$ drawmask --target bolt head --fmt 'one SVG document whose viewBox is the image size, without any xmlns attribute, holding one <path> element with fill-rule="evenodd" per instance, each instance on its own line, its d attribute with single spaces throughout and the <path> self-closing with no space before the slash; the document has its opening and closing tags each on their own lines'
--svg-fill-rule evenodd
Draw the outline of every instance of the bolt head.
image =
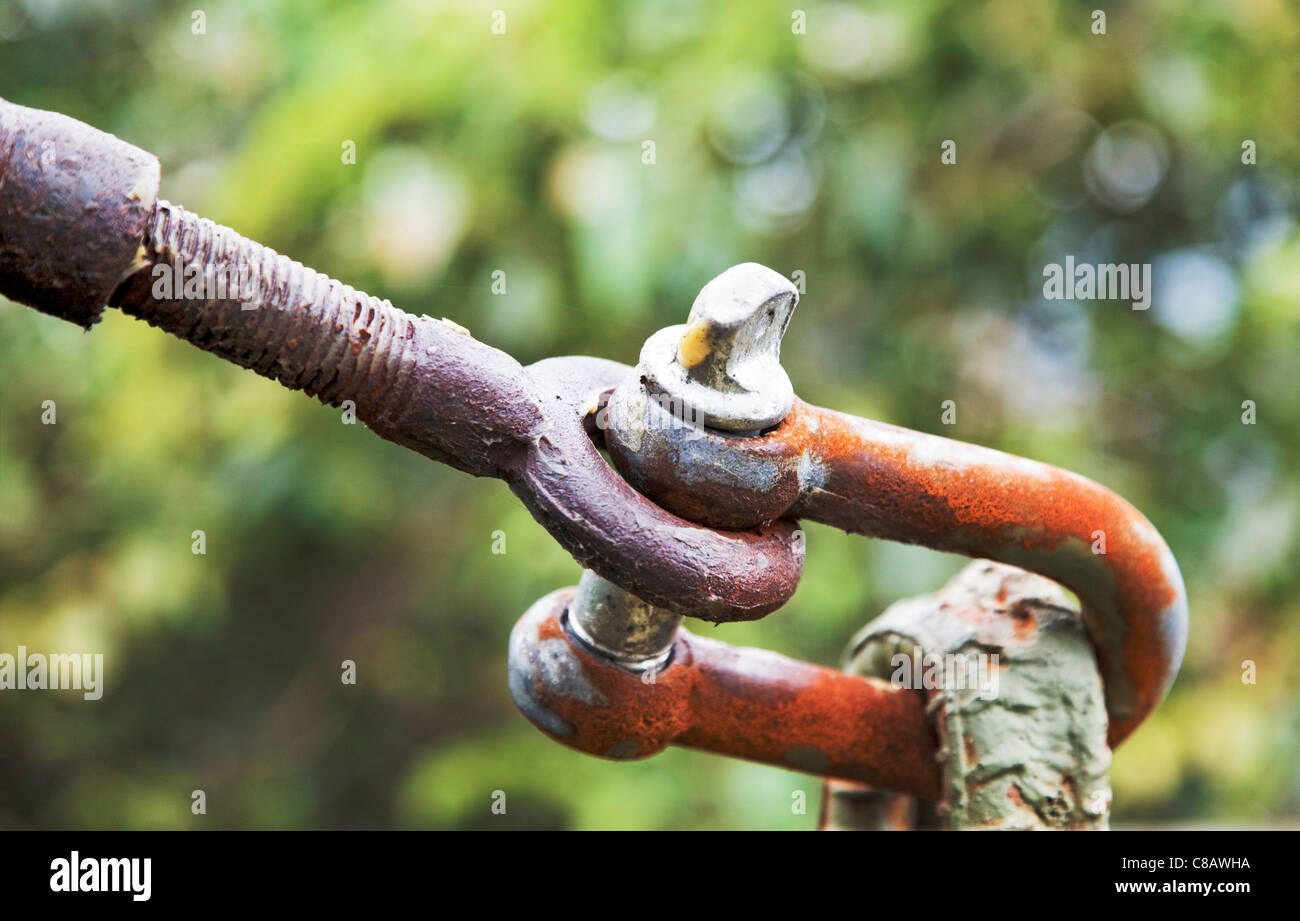
<svg viewBox="0 0 1300 921">
<path fill-rule="evenodd" d="M 780 423 L 793 404 L 793 388 L 780 362 L 780 343 L 798 301 L 798 290 L 787 278 L 755 262 L 734 266 L 712 280 L 698 294 L 685 325 L 664 329 L 648 340 L 641 354 L 639 372 L 648 390 L 679 402 L 690 417 L 709 427 L 739 434 L 753 434 Z"/>
</svg>

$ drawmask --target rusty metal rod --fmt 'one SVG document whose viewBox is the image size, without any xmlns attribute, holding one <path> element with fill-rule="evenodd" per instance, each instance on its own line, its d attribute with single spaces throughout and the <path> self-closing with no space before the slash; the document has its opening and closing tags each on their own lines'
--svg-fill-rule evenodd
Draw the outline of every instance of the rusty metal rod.
<svg viewBox="0 0 1300 921">
<path fill-rule="evenodd" d="M 553 359 L 525 369 L 509 355 L 480 342 L 454 323 L 409 314 L 167 202 L 157 200 L 158 160 L 145 152 L 70 118 L 0 102 L 0 293 L 88 328 L 98 320 L 106 301 L 207 351 L 334 405 L 352 399 L 359 418 L 381 436 L 469 474 L 502 478 L 577 562 L 651 603 L 715 621 L 755 619 L 779 608 L 793 593 L 802 569 L 803 549 L 791 520 L 742 531 L 720 531 L 679 518 L 637 493 L 602 458 L 584 422 L 630 368 L 616 363 L 584 358 Z M 236 281 L 233 295 L 228 284 L 208 287 L 208 279 Z"/>
<path fill-rule="evenodd" d="M 812 406 L 797 399 L 780 425 L 760 436 L 740 437 L 679 423 L 646 394 L 636 378 L 628 378 L 609 399 L 608 443 L 612 460 L 636 487 L 661 505 L 687 518 L 720 527 L 743 527 L 786 516 L 811 519 L 857 533 L 1015 565 L 1055 580 L 1078 594 L 1105 683 L 1111 747 L 1118 745 L 1158 706 L 1176 677 L 1186 645 L 1188 609 L 1182 577 L 1170 549 L 1146 517 L 1116 494 L 1081 475 L 1005 453 Z"/>
<path fill-rule="evenodd" d="M 575 589 L 566 587 L 539 600 L 517 623 L 510 640 L 510 690 L 517 706 L 536 725 L 560 743 L 587 753 L 619 760 L 643 759 L 671 745 L 683 746 L 932 799 L 941 793 L 938 741 L 921 694 L 878 680 L 794 660 L 765 650 L 732 646 L 678 630 L 667 665 L 651 675 L 628 669 L 599 654 L 575 634 L 567 622 Z"/>
<path fill-rule="evenodd" d="M 806 444 L 815 444 L 823 469 L 820 485 L 804 490 L 790 512 L 852 532 L 1005 563 L 1044 575 L 1073 591 L 1082 603 L 1081 614 L 1097 654 L 1109 715 L 1108 744 L 1116 748 L 1162 702 L 1176 678 L 1185 651 L 1188 628 L 1188 601 L 1179 567 L 1166 542 L 1144 515 L 1114 492 L 1078 474 L 985 448 L 803 405 L 792 422 L 792 434 L 804 425 Z"/>
</svg>

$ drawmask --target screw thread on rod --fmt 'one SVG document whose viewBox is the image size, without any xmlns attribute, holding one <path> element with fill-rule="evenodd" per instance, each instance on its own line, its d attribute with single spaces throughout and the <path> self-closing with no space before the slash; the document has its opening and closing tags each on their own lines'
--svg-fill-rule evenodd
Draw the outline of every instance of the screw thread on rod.
<svg viewBox="0 0 1300 921">
<path fill-rule="evenodd" d="M 146 263 L 119 286 L 109 304 L 237 364 L 336 406 L 348 398 L 356 402 L 359 415 L 373 417 L 384 414 L 405 387 L 406 352 L 415 345 L 419 318 L 313 270 L 231 230 L 161 199 L 157 204 L 144 241 Z"/>
</svg>

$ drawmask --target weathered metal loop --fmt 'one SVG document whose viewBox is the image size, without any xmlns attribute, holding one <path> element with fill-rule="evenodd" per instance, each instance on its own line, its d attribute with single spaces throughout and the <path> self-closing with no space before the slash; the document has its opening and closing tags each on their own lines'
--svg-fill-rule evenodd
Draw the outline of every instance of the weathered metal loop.
<svg viewBox="0 0 1300 921">
<path fill-rule="evenodd" d="M 752 619 L 779 608 L 795 589 L 802 566 L 802 548 L 791 537 L 795 526 L 788 522 L 725 534 L 669 514 L 631 488 L 602 458 L 582 422 L 597 406 L 597 397 L 631 373 L 627 366 L 594 358 L 551 359 L 526 370 L 509 355 L 480 342 L 455 323 L 410 314 L 305 267 L 261 245 L 164 201 L 160 202 L 146 242 L 147 268 L 137 271 L 114 293 L 112 304 L 203 349 L 332 405 L 352 400 L 358 418 L 379 435 L 472 475 L 504 478 L 536 518 L 578 561 L 650 602 L 719 621 Z M 178 270 L 185 277 L 248 279 L 235 296 L 192 296 L 174 279 Z M 159 289 L 160 268 L 172 275 L 172 290 Z"/>
<path fill-rule="evenodd" d="M 627 366 L 595 359 L 553 359 L 525 369 L 509 355 L 476 340 L 458 324 L 406 313 L 166 201 L 156 202 L 157 161 L 111 136 L 69 119 L 0 101 L 0 179 L 0 293 L 87 327 L 94 322 L 104 300 L 203 349 L 332 405 L 352 400 L 358 417 L 382 437 L 473 475 L 503 478 L 533 514 L 580 563 L 651 603 L 717 621 L 754 619 L 776 610 L 791 596 L 801 573 L 804 552 L 793 521 L 723 532 L 668 513 L 628 485 L 603 459 L 584 425 L 599 397 L 631 372 Z M 53 168 L 32 163 L 48 136 L 57 142 Z"/>
<path fill-rule="evenodd" d="M 770 431 L 747 435 L 719 431 L 665 406 L 649 383 L 645 364 L 614 391 L 607 403 L 606 443 L 614 463 L 637 489 L 683 517 L 724 528 L 744 528 L 787 517 L 812 519 L 851 532 L 1002 562 L 1047 576 L 1075 592 L 1083 603 L 1083 618 L 1096 649 L 1104 681 L 1112 746 L 1118 745 L 1161 703 L 1178 672 L 1187 640 L 1187 598 L 1177 563 L 1162 537 L 1142 514 L 1111 491 L 1077 474 L 1005 453 L 815 407 L 795 399 L 789 413 Z M 682 351 L 688 339 L 675 331 Z"/>
<path fill-rule="evenodd" d="M 818 408 L 799 401 L 779 427 L 759 437 L 743 438 L 665 422 L 662 410 L 633 383 L 626 383 L 610 398 L 607 441 L 612 459 L 634 485 L 661 505 L 686 517 L 721 527 L 742 527 L 785 516 L 811 519 L 857 533 L 1015 565 L 1051 578 L 1075 592 L 1083 603 L 1083 615 L 1099 657 L 1111 720 L 1109 744 L 1118 745 L 1160 704 L 1177 674 L 1187 642 L 1187 600 L 1179 568 L 1167 545 L 1145 517 L 1113 492 L 1077 474 L 997 451 Z"/>
<path fill-rule="evenodd" d="M 1104 828 L 1109 805 L 1107 719 L 1095 657 L 1076 608 L 1058 585 L 1022 570 L 984 560 L 972 563 L 935 594 L 897 602 L 854 637 L 845 672 L 809 665 L 767 651 L 727 646 L 680 629 L 680 618 L 646 604 L 588 571 L 577 588 L 549 594 L 521 618 L 510 637 L 508 667 L 511 696 L 525 717 L 557 741 L 583 752 L 621 760 L 649 757 L 671 744 L 742 758 L 829 778 L 823 827 L 915 827 L 915 816 L 930 815 L 932 828 Z"/>
<path fill-rule="evenodd" d="M 940 795 L 940 769 L 933 756 L 938 745 L 921 697 L 881 681 L 791 659 L 769 651 L 733 646 L 677 629 L 669 663 L 658 672 L 638 672 L 590 647 L 571 628 L 575 589 L 566 588 L 545 596 L 524 614 L 511 633 L 509 652 L 510 691 L 517 706 L 533 723 L 564 744 L 584 752 L 621 760 L 646 758 L 673 744 L 821 775 L 842 778 L 933 800 Z"/>
</svg>

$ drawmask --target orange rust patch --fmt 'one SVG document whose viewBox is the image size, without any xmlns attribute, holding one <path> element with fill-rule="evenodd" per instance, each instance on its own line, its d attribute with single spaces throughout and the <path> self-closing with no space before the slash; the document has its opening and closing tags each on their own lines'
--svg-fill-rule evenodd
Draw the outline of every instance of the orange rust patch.
<svg viewBox="0 0 1300 921">
<path fill-rule="evenodd" d="M 563 638 L 580 664 L 583 679 L 600 698 L 558 694 L 540 685 L 534 688 L 537 700 L 575 729 L 574 735 L 557 739 L 567 745 L 598 756 L 617 751 L 620 757 L 645 757 L 672 743 L 816 774 L 867 783 L 877 788 L 937 799 L 941 779 L 935 757 L 937 742 L 920 695 L 869 679 L 767 653 L 679 633 L 671 663 L 650 682 L 593 656 L 561 625 L 562 605 L 538 625 L 538 640 Z"/>
</svg>

